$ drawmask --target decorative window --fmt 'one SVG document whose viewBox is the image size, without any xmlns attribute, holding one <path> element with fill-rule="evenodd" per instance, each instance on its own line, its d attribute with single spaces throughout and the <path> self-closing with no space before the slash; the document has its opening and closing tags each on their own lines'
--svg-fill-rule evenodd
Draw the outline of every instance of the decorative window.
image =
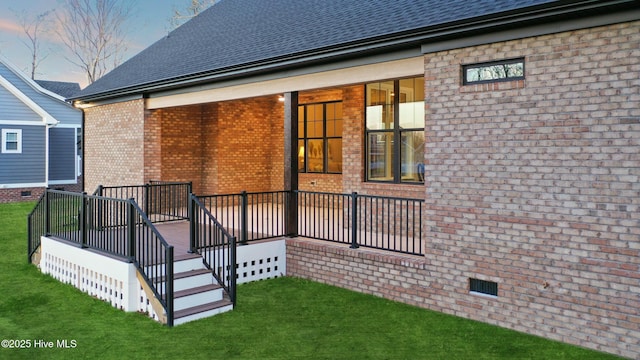
<svg viewBox="0 0 640 360">
<path fill-rule="evenodd" d="M 418 77 L 405 79 L 384 81 L 366 84 L 366 127 L 365 131 L 366 145 L 366 181 L 377 181 L 399 183 L 414 183 L 419 184 L 424 182 L 424 158 L 425 142 L 424 125 L 425 121 L 424 100 L 424 77 Z"/>
<path fill-rule="evenodd" d="M 343 127 L 342 112 L 342 102 L 327 102 L 321 103 L 300 105 L 298 108 L 298 171 L 312 173 L 342 173 L 342 131 Z"/>
<path fill-rule="evenodd" d="M 22 130 L 18 129 L 2 129 L 2 153 L 22 153 Z"/>
<path fill-rule="evenodd" d="M 481 83 L 495 82 L 517 80 L 524 79 L 524 58 L 516 59 L 484 63 L 477 64 L 463 65 L 463 85 Z"/>
</svg>

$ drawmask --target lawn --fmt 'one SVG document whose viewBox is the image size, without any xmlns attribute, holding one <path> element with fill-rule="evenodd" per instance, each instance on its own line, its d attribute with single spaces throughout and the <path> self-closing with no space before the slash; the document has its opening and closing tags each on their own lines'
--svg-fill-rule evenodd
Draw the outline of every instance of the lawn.
<svg viewBox="0 0 640 360">
<path fill-rule="evenodd" d="M 159 324 L 140 314 L 123 312 L 40 273 L 36 267 L 26 262 L 26 217 L 33 203 L 0 204 L 0 270 L 0 334 L 2 339 L 30 341 L 31 349 L 0 349 L 0 359 L 123 359 L 384 359 L 612 359 L 612 356 L 484 324 L 438 313 L 309 281 L 287 277 L 239 285 L 237 308 L 231 312 L 171 328 Z M 34 348 L 39 340 L 53 343 L 53 348 Z M 69 348 L 58 348 L 56 342 L 66 340 Z"/>
</svg>

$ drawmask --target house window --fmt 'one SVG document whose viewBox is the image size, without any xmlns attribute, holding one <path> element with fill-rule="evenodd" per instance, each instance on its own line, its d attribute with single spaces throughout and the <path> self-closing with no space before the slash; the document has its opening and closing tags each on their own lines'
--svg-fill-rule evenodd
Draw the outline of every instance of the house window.
<svg viewBox="0 0 640 360">
<path fill-rule="evenodd" d="M 424 125 L 425 120 L 424 103 L 424 77 L 419 77 L 405 79 L 384 81 L 366 84 L 366 169 L 367 181 L 378 181 L 400 183 L 414 183 L 419 184 L 424 182 L 424 148 L 425 144 Z"/>
<path fill-rule="evenodd" d="M 2 153 L 22 153 L 22 130 L 18 129 L 2 129 Z"/>
<path fill-rule="evenodd" d="M 515 59 L 484 63 L 477 64 L 463 65 L 462 69 L 463 73 L 463 85 L 481 83 L 482 83 L 517 80 L 524 79 L 524 58 Z"/>
<path fill-rule="evenodd" d="M 342 173 L 342 131 L 343 127 L 342 114 L 342 102 L 327 102 L 321 103 L 300 105 L 298 109 L 298 168 L 299 172 L 320 173 Z"/>
</svg>

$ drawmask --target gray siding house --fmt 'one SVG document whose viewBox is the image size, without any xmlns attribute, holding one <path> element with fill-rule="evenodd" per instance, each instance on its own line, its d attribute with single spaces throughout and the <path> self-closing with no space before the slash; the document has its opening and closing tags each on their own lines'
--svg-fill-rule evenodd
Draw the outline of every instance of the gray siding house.
<svg viewBox="0 0 640 360">
<path fill-rule="evenodd" d="M 59 95 L 45 89 L 26 76 L 7 60 L 0 57 L 0 202 L 35 199 L 47 187 L 70 189 L 79 188 L 78 176 L 80 172 L 80 166 L 78 140 L 81 134 L 82 112 L 74 108 Z"/>
</svg>

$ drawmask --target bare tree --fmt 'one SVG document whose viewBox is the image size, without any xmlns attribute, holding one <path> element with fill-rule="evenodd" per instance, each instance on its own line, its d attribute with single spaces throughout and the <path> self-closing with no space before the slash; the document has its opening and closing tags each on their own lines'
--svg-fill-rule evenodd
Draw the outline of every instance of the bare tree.
<svg viewBox="0 0 640 360">
<path fill-rule="evenodd" d="M 189 20 L 216 3 L 219 0 L 191 0 L 191 4 L 184 10 L 182 11 L 174 8 L 173 12 L 173 16 L 169 20 L 171 29 L 174 29 L 178 27 Z"/>
<path fill-rule="evenodd" d="M 20 13 L 14 12 L 18 19 L 20 25 L 27 38 L 27 41 L 19 40 L 30 50 L 31 56 L 31 66 L 30 73 L 31 79 L 35 79 L 36 72 L 39 65 L 48 55 L 41 52 L 40 49 L 41 42 L 40 35 L 48 30 L 49 26 L 49 21 L 48 17 L 53 11 L 53 9 L 32 17 L 28 15 L 24 10 Z"/>
<path fill-rule="evenodd" d="M 65 0 L 62 11 L 56 13 L 59 25 L 58 32 L 60 39 L 72 54 L 66 59 L 82 69 L 86 76 L 89 84 L 95 81 L 106 73 L 120 64 L 126 51 L 125 30 L 125 24 L 132 14 L 131 10 L 134 2 L 127 0 Z"/>
</svg>

